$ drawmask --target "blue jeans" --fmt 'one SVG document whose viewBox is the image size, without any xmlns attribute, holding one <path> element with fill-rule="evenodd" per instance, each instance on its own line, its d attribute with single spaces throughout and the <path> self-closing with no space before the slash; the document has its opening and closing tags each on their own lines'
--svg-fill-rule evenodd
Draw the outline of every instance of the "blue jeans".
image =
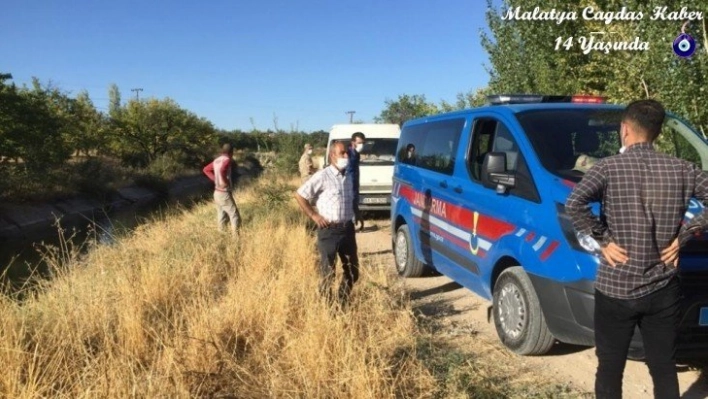
<svg viewBox="0 0 708 399">
<path fill-rule="evenodd" d="M 642 334 L 647 364 L 653 381 L 655 398 L 676 399 L 680 397 L 675 359 L 677 326 L 680 320 L 680 284 L 675 276 L 665 287 L 643 297 L 629 300 L 612 298 L 595 290 L 595 313 L 594 317 L 596 352 L 598 360 L 595 388 L 596 398 L 622 398 L 622 381 L 629 345 L 637 324 Z"/>
</svg>

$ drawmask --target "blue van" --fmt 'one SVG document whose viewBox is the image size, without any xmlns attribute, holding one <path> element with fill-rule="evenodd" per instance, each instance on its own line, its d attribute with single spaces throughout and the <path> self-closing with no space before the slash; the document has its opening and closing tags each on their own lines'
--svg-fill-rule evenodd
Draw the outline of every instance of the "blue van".
<svg viewBox="0 0 708 399">
<path fill-rule="evenodd" d="M 547 353 L 556 340 L 572 344 L 593 345 L 594 282 L 599 259 L 591 240 L 579 239 L 563 206 L 574 186 L 598 159 L 619 153 L 619 124 L 624 107 L 604 104 L 598 98 L 585 96 L 491 96 L 488 106 L 408 121 L 402 128 L 395 165 L 391 212 L 393 249 L 398 273 L 406 277 L 419 277 L 428 269 L 436 270 L 492 302 L 493 319 L 500 340 L 517 354 L 536 355 Z M 708 234 L 693 238 L 681 251 L 680 274 L 685 302 L 679 337 L 679 358 L 708 356 Z M 655 145 L 657 149 L 696 163 L 708 170 L 708 140 L 675 116 L 667 115 L 665 126 Z M 690 218 L 703 211 L 705 204 L 693 199 L 685 217 Z M 642 341 L 635 335 L 635 343 Z"/>
</svg>

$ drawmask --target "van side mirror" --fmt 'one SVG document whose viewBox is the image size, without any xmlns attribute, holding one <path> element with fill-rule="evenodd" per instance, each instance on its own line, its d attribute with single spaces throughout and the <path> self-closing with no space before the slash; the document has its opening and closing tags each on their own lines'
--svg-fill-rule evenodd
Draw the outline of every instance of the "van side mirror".
<svg viewBox="0 0 708 399">
<path fill-rule="evenodd" d="M 486 187 L 491 188 L 495 188 L 498 194 L 506 194 L 509 188 L 515 187 L 515 173 L 506 171 L 506 153 L 502 152 L 490 152 L 485 155 L 482 167 L 481 176 L 482 184 Z"/>
</svg>

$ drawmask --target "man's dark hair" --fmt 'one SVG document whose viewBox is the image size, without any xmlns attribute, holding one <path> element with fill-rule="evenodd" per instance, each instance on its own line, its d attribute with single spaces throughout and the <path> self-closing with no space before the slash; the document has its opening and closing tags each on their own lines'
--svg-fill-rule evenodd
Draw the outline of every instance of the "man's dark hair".
<svg viewBox="0 0 708 399">
<path fill-rule="evenodd" d="M 360 139 L 365 140 L 366 139 L 364 133 L 360 132 L 356 132 L 352 134 L 351 139 L 353 141 L 357 138 L 362 138 Z"/>
<path fill-rule="evenodd" d="M 665 110 L 661 103 L 655 100 L 639 100 L 631 103 L 626 107 L 622 117 L 622 121 L 627 122 L 631 122 L 637 126 L 641 131 L 646 139 L 653 141 L 659 136 L 665 117 Z"/>
<path fill-rule="evenodd" d="M 406 147 L 406 151 L 410 151 L 411 149 L 415 150 L 415 145 L 411 143 L 408 143 Z"/>
<path fill-rule="evenodd" d="M 232 143 L 224 143 L 221 148 L 221 153 L 224 154 L 228 154 L 233 152 L 233 146 L 230 144 Z"/>
</svg>

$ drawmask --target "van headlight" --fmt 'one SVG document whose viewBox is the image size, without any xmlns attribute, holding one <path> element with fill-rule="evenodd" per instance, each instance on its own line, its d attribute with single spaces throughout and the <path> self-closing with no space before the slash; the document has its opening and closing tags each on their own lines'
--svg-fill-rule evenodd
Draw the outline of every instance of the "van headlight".
<svg viewBox="0 0 708 399">
<path fill-rule="evenodd" d="M 602 249 L 599 243 L 592 236 L 585 234 L 581 234 L 580 232 L 576 232 L 576 237 L 580 246 L 587 251 L 594 254 L 600 254 Z"/>
<path fill-rule="evenodd" d="M 563 204 L 556 203 L 558 217 L 564 236 L 572 248 L 581 251 L 595 255 L 599 255 L 601 252 L 601 247 L 596 239 L 589 235 L 576 232 L 570 217 L 566 212 Z"/>
</svg>

